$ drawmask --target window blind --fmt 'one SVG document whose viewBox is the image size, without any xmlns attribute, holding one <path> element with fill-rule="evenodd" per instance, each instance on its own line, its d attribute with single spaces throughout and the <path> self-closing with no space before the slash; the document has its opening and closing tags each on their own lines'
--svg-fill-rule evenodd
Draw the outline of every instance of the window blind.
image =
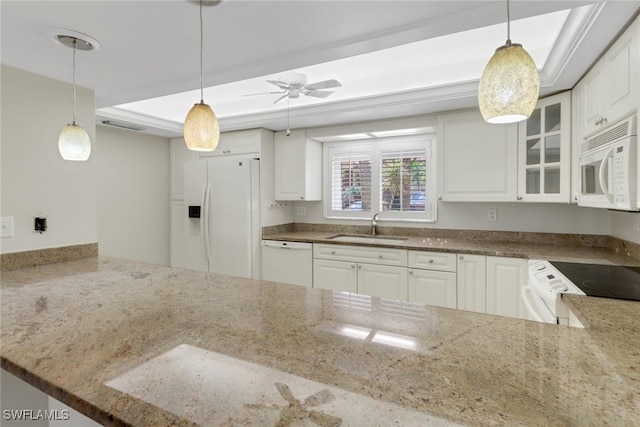
<svg viewBox="0 0 640 427">
<path fill-rule="evenodd" d="M 372 211 L 372 191 L 371 187 L 372 161 L 370 153 L 347 152 L 348 153 L 336 153 L 331 156 L 331 210 L 336 211 Z"/>
</svg>

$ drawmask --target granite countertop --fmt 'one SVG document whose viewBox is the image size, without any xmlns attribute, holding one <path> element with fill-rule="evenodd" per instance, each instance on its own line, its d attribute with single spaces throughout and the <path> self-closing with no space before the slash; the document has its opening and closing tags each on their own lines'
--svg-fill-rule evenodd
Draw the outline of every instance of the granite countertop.
<svg viewBox="0 0 640 427">
<path fill-rule="evenodd" d="M 566 299 L 588 327 L 581 329 L 443 308 L 391 301 L 345 293 L 236 278 L 102 257 L 2 273 L 1 367 L 101 423 L 109 425 L 159 426 L 226 425 L 414 426 L 433 425 L 617 425 L 637 425 L 640 415 L 640 303 L 573 296 Z"/>
<path fill-rule="evenodd" d="M 531 243 L 526 240 L 527 233 L 523 234 L 522 242 L 493 241 L 483 238 L 475 239 L 453 238 L 449 237 L 397 236 L 407 239 L 400 243 L 384 242 L 384 238 L 391 237 L 387 235 L 378 236 L 383 238 L 375 243 L 356 243 L 332 240 L 331 237 L 342 234 L 335 231 L 289 231 L 269 234 L 264 236 L 264 240 L 276 240 L 363 246 L 372 246 L 405 249 L 497 256 L 570 262 L 640 266 L 640 259 L 628 256 L 622 253 L 617 253 L 605 247 L 581 246 L 570 244 L 542 244 L 538 242 Z"/>
</svg>

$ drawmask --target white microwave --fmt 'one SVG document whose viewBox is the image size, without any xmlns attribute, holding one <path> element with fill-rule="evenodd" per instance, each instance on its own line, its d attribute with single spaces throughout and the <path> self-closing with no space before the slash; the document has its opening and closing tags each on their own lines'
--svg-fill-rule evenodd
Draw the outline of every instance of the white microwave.
<svg viewBox="0 0 640 427">
<path fill-rule="evenodd" d="M 578 158 L 580 171 L 580 190 L 578 200 L 578 206 L 594 207 L 628 211 L 638 211 L 637 193 L 638 181 L 637 171 L 638 167 L 636 120 L 635 115 L 582 142 L 581 153 Z"/>
</svg>

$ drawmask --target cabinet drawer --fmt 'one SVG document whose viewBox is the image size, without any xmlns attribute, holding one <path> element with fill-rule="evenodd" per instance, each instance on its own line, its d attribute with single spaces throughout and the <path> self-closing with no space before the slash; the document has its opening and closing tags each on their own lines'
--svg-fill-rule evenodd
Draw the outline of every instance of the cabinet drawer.
<svg viewBox="0 0 640 427">
<path fill-rule="evenodd" d="M 417 251 L 408 251 L 408 267 L 413 268 L 434 270 L 456 272 L 456 254 L 439 252 Z"/>
<path fill-rule="evenodd" d="M 314 244 L 313 257 L 317 259 L 326 259 L 374 264 L 400 266 L 407 266 L 407 250 L 396 249 L 340 245 L 322 244 Z"/>
</svg>

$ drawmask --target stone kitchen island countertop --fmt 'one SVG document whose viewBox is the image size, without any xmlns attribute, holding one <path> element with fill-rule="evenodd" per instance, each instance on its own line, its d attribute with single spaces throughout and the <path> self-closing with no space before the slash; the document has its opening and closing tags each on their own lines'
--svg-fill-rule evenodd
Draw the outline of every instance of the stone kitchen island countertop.
<svg viewBox="0 0 640 427">
<path fill-rule="evenodd" d="M 104 425 L 162 426 L 225 425 L 413 426 L 436 425 L 516 425 L 529 426 L 638 425 L 640 414 L 640 303 L 573 296 L 567 300 L 588 327 L 581 329 L 443 308 L 391 301 L 357 295 L 217 275 L 102 257 L 5 272 L 2 276 L 1 360 L 2 368 Z"/>
</svg>

